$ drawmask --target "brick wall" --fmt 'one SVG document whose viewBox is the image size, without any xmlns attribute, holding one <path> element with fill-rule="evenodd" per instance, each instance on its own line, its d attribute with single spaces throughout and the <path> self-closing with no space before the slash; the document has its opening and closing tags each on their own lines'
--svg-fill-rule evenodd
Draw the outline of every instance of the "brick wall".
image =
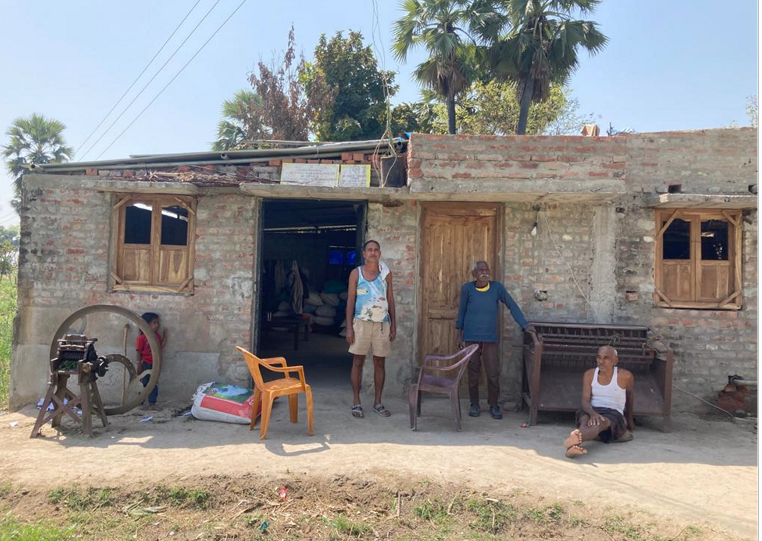
<svg viewBox="0 0 762 541">
<path fill-rule="evenodd" d="M 500 181 L 504 190 L 510 191 L 512 181 L 525 180 L 545 180 L 560 179 L 575 183 L 593 183 L 597 180 L 623 178 L 625 169 L 625 139 L 600 137 L 594 138 L 570 136 L 551 137 L 535 136 L 508 136 L 426 135 L 412 134 L 408 165 L 409 182 L 420 180 L 447 180 L 470 179 L 483 181 L 492 180 Z"/>
<path fill-rule="evenodd" d="M 738 129 L 650 133 L 625 136 L 626 144 L 626 182 L 628 191 L 635 193 L 666 193 L 670 184 L 682 184 L 682 193 L 737 194 L 749 194 L 749 186 L 757 183 L 757 128 L 740 128 Z"/>
<path fill-rule="evenodd" d="M 169 335 L 162 372 L 162 396 L 188 400 L 199 383 L 217 378 L 240 382 L 248 380 L 247 371 L 234 349 L 236 345 L 248 346 L 251 342 L 251 317 L 257 200 L 251 197 L 226 195 L 198 198 L 195 279 L 195 296 L 163 294 L 108 292 L 111 196 L 90 190 L 28 188 L 24 194 L 19 273 L 19 314 L 17 340 L 12 369 L 11 404 L 16 407 L 38 399 L 46 387 L 48 350 L 53 334 L 61 322 L 76 309 L 95 304 L 114 304 L 139 312 L 156 311 Z M 122 353 L 124 320 L 106 322 L 90 321 L 87 332 L 97 333 L 99 353 Z M 128 356 L 134 358 L 135 329 L 131 329 L 127 347 Z"/>
</svg>

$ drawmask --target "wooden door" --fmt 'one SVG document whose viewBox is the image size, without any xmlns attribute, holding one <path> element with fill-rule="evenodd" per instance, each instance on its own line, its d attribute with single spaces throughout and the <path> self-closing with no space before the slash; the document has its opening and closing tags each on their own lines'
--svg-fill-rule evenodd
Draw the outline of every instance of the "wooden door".
<svg viewBox="0 0 762 541">
<path fill-rule="evenodd" d="M 419 321 L 419 363 L 425 354 L 450 354 L 455 352 L 457 335 L 455 327 L 461 286 L 472 279 L 471 268 L 476 261 L 483 260 L 489 263 L 493 279 L 500 276 L 498 252 L 500 219 L 499 205 L 493 204 L 446 203 L 431 203 L 423 205 L 422 228 L 421 289 L 422 309 Z"/>
</svg>

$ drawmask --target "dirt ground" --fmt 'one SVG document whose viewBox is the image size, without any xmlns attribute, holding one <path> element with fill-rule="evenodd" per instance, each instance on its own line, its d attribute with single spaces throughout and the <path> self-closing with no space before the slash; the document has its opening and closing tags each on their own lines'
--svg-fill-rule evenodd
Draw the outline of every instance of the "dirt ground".
<svg viewBox="0 0 762 541">
<path fill-rule="evenodd" d="M 60 434 L 45 426 L 42 438 L 28 439 L 37 411 L 33 408 L 0 416 L 0 480 L 39 493 L 71 481 L 83 486 L 133 487 L 219 478 L 238 480 L 250 475 L 273 485 L 280 477 L 333 486 L 332 479 L 371 480 L 392 496 L 398 490 L 413 490 L 404 483 L 432 482 L 448 492 L 473 491 L 487 498 L 521 494 L 536 501 L 557 502 L 565 508 L 579 507 L 579 515 L 591 519 L 605 515 L 626 516 L 634 511 L 664 526 L 661 538 L 670 539 L 695 526 L 711 538 L 757 537 L 757 436 L 755 419 L 736 424 L 721 420 L 704 420 L 689 415 L 675 416 L 673 433 L 661 433 L 656 420 L 639 427 L 632 442 L 606 445 L 592 441 L 589 454 L 574 461 L 564 458 L 561 443 L 570 431 L 571 416 L 541 416 L 539 426 L 520 428 L 527 415 L 509 412 L 501 422 L 484 415 L 476 419 L 464 417 L 462 433 L 454 432 L 447 403 L 436 399 L 424 400 L 418 433 L 409 430 L 406 402 L 389 398 L 385 403 L 394 415 L 386 420 L 368 411 L 364 420 L 353 419 L 349 414 L 350 398 L 330 389 L 315 392 L 316 436 L 307 437 L 303 408 L 299 424 L 289 424 L 286 403 L 275 405 L 267 441 L 262 441 L 245 426 L 200 421 L 172 415 L 189 404 L 168 405 L 149 422 L 140 423 L 147 413 L 135 410 L 126 415 L 110 417 L 110 427 L 97 429 L 94 439 L 86 439 L 71 427 Z M 639 539 L 644 537 L 609 534 L 606 538 Z"/>
</svg>

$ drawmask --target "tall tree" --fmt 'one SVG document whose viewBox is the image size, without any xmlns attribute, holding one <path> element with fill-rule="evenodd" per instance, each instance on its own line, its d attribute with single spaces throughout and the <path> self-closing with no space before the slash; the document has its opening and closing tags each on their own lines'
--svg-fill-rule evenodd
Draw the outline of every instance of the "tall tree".
<svg viewBox="0 0 762 541">
<path fill-rule="evenodd" d="M 415 68 L 414 76 L 420 84 L 436 91 L 444 99 L 448 112 L 448 130 L 452 135 L 456 131 L 455 108 L 456 97 L 476 78 L 478 49 L 475 45 L 478 41 L 495 40 L 504 20 L 500 12 L 494 7 L 495 3 L 487 0 L 404 0 L 401 5 L 405 15 L 395 22 L 393 52 L 398 60 L 404 61 L 412 48 L 422 46 L 427 52 L 429 57 Z"/>
<path fill-rule="evenodd" d="M 266 139 L 270 137 L 270 131 L 264 126 L 264 113 L 262 100 L 255 92 L 247 90 L 241 90 L 235 93 L 233 99 L 224 101 L 222 109 L 223 119 L 218 123 L 217 139 L 212 145 L 212 150 L 221 151 L 245 148 L 251 146 L 250 141 L 257 139 Z"/>
<path fill-rule="evenodd" d="M 14 186 L 15 196 L 11 203 L 14 209 L 18 212 L 20 204 L 19 198 L 22 174 L 27 171 L 26 166 L 33 164 L 59 163 L 69 161 L 73 154 L 73 149 L 67 146 L 63 134 L 66 126 L 59 121 L 46 118 L 42 115 L 35 113 L 29 116 L 16 119 L 7 130 L 6 134 L 10 140 L 9 144 L 3 147 L 3 156 L 6 161 L 7 170 L 14 178 Z"/>
<path fill-rule="evenodd" d="M 517 83 L 520 112 L 517 134 L 526 134 L 530 103 L 544 100 L 549 96 L 551 81 L 562 85 L 579 65 L 578 53 L 580 49 L 586 49 L 591 55 L 601 51 L 608 40 L 598 29 L 597 23 L 587 20 L 575 20 L 574 15 L 584 16 L 593 12 L 600 0 L 503 0 L 507 15 L 510 31 L 494 43 L 487 53 L 488 64 L 497 76 L 506 78 Z"/>
<path fill-rule="evenodd" d="M 380 137 L 385 132 L 387 96 L 393 96 L 397 90 L 393 72 L 380 70 L 372 48 L 364 45 L 362 33 L 350 30 L 346 39 L 340 31 L 329 39 L 323 33 L 314 51 L 314 62 L 306 64 L 302 79 L 308 96 L 314 95 L 315 86 L 328 85 L 335 97 L 331 106 L 316 107 L 313 131 L 319 141 L 366 140 Z M 317 95 L 324 91 L 320 88 Z"/>
<path fill-rule="evenodd" d="M 293 26 L 289 32 L 287 48 L 282 58 L 274 58 L 270 66 L 261 61 L 258 64 L 258 72 L 250 74 L 249 79 L 254 91 L 262 99 L 263 127 L 269 132 L 272 139 L 306 141 L 309 137 L 311 122 L 315 115 L 315 110 L 328 106 L 332 103 L 333 95 L 331 90 L 319 76 L 310 89 L 310 93 L 306 94 L 299 75 L 305 72 L 306 65 L 304 57 L 300 55 L 297 59 Z"/>
<path fill-rule="evenodd" d="M 752 95 L 747 98 L 746 108 L 747 116 L 749 117 L 750 125 L 753 127 L 758 127 L 758 95 Z"/>
</svg>

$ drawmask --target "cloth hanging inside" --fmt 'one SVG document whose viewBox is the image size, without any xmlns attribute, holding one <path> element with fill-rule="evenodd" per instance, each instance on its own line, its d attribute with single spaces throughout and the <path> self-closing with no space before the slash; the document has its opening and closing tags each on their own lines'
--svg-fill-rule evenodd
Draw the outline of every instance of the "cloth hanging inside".
<svg viewBox="0 0 762 541">
<path fill-rule="evenodd" d="M 288 277 L 288 281 L 290 289 L 289 299 L 293 312 L 297 314 L 302 314 L 303 310 L 304 288 L 303 279 L 296 260 L 293 260 L 291 267 L 291 272 Z"/>
</svg>

